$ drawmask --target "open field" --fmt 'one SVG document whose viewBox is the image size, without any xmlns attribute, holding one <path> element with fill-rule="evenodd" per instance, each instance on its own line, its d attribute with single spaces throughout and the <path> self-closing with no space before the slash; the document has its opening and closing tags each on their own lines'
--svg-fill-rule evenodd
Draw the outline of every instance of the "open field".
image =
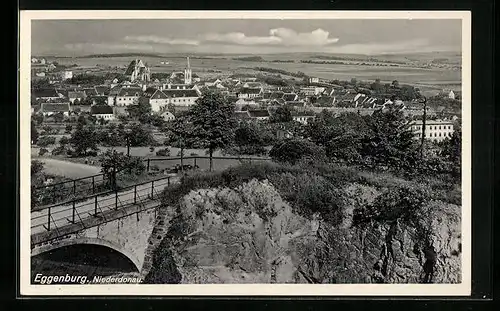
<svg viewBox="0 0 500 311">
<path fill-rule="evenodd" d="M 203 78 L 214 76 L 225 76 L 235 73 L 256 72 L 248 68 L 263 67 L 281 69 L 292 72 L 300 71 L 312 76 L 328 79 L 348 80 L 352 78 L 368 81 L 378 79 L 385 82 L 397 80 L 401 83 L 411 84 L 426 89 L 434 89 L 451 88 L 456 90 L 460 89 L 461 81 L 461 71 L 444 68 L 421 68 L 407 64 L 395 67 L 383 66 L 344 64 L 332 64 L 300 63 L 301 60 L 317 59 L 317 54 L 301 54 L 269 55 L 263 56 L 261 61 L 234 60 L 242 56 L 229 55 L 206 57 L 193 57 L 190 61 L 193 72 Z M 101 71 L 108 70 L 109 66 L 124 71 L 132 59 L 137 58 L 132 56 L 122 57 L 114 56 L 112 57 L 58 58 L 47 58 L 50 60 L 54 60 L 62 64 L 77 64 L 81 67 L 74 68 L 75 72 L 82 70 Z M 138 56 L 150 66 L 152 72 L 169 72 L 183 70 L 186 65 L 186 57 L 176 56 L 155 57 L 151 56 Z M 374 56 L 378 62 L 383 63 L 385 59 L 389 62 L 409 61 L 430 61 L 441 56 L 437 55 L 422 55 L 396 56 L 392 55 Z M 457 64 L 457 56 L 443 55 L 442 59 L 447 59 L 449 64 Z M 272 60 L 293 60 L 293 62 L 281 63 Z M 353 56 L 353 58 L 362 61 L 368 57 Z M 160 61 L 168 61 L 169 65 L 161 65 Z"/>
</svg>

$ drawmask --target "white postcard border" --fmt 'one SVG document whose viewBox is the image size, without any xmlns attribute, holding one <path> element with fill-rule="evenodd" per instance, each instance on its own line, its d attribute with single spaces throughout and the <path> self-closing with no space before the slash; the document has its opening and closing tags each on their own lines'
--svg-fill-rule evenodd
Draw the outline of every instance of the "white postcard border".
<svg viewBox="0 0 500 311">
<path fill-rule="evenodd" d="M 20 101 L 19 106 L 20 136 L 20 251 L 20 295 L 103 296 L 129 296 L 133 295 L 146 296 L 268 296 L 468 296 L 471 291 L 471 137 L 471 11 L 104 11 L 20 11 Z M 32 285 L 30 278 L 30 164 L 31 158 L 30 113 L 31 20 L 77 19 L 242 19 L 254 19 L 462 19 L 462 136 L 462 282 L 458 284 L 298 284 L 176 284 L 149 285 L 141 284 L 117 285 Z"/>
</svg>

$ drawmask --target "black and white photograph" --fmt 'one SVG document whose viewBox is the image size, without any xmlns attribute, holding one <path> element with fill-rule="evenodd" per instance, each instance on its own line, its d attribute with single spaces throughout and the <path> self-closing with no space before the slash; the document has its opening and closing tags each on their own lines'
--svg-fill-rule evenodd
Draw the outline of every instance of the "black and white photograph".
<svg viewBox="0 0 500 311">
<path fill-rule="evenodd" d="M 254 12 L 26 11 L 21 13 L 21 261 L 21 290 L 29 294 L 58 295 L 84 294 L 95 295 L 266 295 L 382 295 L 386 294 L 469 295 L 471 286 L 470 177 L 470 13 L 457 11 L 409 12 Z"/>
</svg>

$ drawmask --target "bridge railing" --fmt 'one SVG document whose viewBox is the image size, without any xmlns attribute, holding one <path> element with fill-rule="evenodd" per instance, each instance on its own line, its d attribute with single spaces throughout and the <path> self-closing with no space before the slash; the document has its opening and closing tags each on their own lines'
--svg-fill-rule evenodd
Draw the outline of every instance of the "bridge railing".
<svg viewBox="0 0 500 311">
<path fill-rule="evenodd" d="M 158 199 L 162 189 L 173 182 L 169 176 L 130 186 L 118 190 L 104 192 L 82 199 L 74 199 L 60 203 L 43 207 L 38 209 L 34 209 L 31 214 L 31 228 L 32 232 L 48 231 L 55 230 L 66 225 L 79 223 L 84 225 L 84 219 L 91 217 L 103 217 L 102 223 L 113 220 L 105 220 L 106 212 L 134 205 L 139 205 L 149 201 Z"/>
<path fill-rule="evenodd" d="M 83 198 L 106 191 L 112 191 L 113 186 L 105 174 L 93 175 L 32 188 L 31 198 L 33 210 L 35 210 L 39 207 L 57 203 L 67 201 L 68 198 L 76 199 Z M 184 165 L 190 165 L 194 168 L 209 169 L 210 156 L 187 156 L 185 157 L 151 158 L 143 159 L 148 173 L 152 173 L 156 168 L 158 172 L 173 168 L 176 165 L 180 164 L 182 159 Z M 214 168 L 218 170 L 246 162 L 269 161 L 269 158 L 259 157 L 246 157 L 230 156 L 222 157 L 212 157 Z M 116 171 L 118 173 L 127 172 L 127 168 Z"/>
</svg>

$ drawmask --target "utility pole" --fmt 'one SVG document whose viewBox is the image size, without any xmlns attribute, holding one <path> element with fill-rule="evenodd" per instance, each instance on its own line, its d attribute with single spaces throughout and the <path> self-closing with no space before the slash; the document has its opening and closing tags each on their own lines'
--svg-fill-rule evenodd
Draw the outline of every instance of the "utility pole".
<svg viewBox="0 0 500 311">
<path fill-rule="evenodd" d="M 421 161 L 423 160 L 424 148 L 425 138 L 426 120 L 427 103 L 427 99 L 424 95 L 423 97 L 423 109 L 422 128 L 422 133 L 420 151 L 420 155 Z"/>
</svg>

